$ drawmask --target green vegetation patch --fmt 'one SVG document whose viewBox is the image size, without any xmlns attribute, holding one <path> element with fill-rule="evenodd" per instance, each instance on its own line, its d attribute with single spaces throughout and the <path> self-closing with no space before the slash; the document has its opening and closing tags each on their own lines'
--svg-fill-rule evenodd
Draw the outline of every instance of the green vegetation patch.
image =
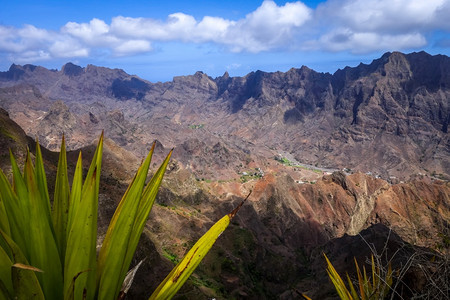
<svg viewBox="0 0 450 300">
<path fill-rule="evenodd" d="M 204 128 L 204 124 L 192 124 L 188 126 L 190 129 L 200 129 Z"/>
</svg>

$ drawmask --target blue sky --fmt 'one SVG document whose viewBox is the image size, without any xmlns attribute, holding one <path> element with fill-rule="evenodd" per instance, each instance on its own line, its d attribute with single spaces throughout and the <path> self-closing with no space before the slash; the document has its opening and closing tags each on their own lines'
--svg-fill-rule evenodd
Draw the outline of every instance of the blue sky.
<svg viewBox="0 0 450 300">
<path fill-rule="evenodd" d="M 29 1 L 10 1 L 2 0 L 0 14 L 0 71 L 7 70 L 12 63 L 21 64 L 29 63 L 59 69 L 68 61 L 84 66 L 91 64 L 113 68 L 122 68 L 127 72 L 152 81 L 170 81 L 173 76 L 193 74 L 197 71 L 202 71 L 213 77 L 220 76 L 227 70 L 231 76 L 242 76 L 252 71 L 286 71 L 292 67 L 307 66 L 317 71 L 334 73 L 338 68 L 366 63 L 388 51 L 412 52 L 424 50 L 432 54 L 450 54 L 450 0 L 334 0 L 312 1 L 154 1 L 150 0 L 126 1 L 57 1 L 53 0 Z"/>
</svg>

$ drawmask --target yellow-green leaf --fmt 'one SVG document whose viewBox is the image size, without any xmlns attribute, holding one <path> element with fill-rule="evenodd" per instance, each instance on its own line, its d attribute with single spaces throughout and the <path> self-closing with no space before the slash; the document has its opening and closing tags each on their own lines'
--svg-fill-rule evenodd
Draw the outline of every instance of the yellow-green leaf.
<svg viewBox="0 0 450 300">
<path fill-rule="evenodd" d="M 196 243 L 179 263 L 174 268 L 154 292 L 149 299 L 171 299 L 181 287 L 196 268 L 220 235 L 228 226 L 230 221 L 230 215 L 226 215 L 214 224 Z"/>
<path fill-rule="evenodd" d="M 72 186 L 70 193 L 69 208 L 68 218 L 66 232 L 66 237 L 67 237 L 73 223 L 74 217 L 75 212 L 78 211 L 78 208 L 81 202 L 81 198 L 83 182 L 82 175 L 82 154 L 80 151 L 77 162 L 73 179 Z"/>
<path fill-rule="evenodd" d="M 14 267 L 10 268 L 13 287 L 15 299 L 45 299 L 39 282 L 34 271 L 20 268 Z M 8 246 L 9 250 L 12 254 L 12 258 L 11 263 L 18 264 L 29 265 L 28 261 L 16 243 L 8 236 L 4 232 L 0 230 L 0 237 Z"/>
<path fill-rule="evenodd" d="M 47 215 L 48 221 L 52 228 L 53 234 L 54 234 L 53 224 L 52 223 L 51 216 L 50 203 L 48 189 L 46 176 L 44 166 L 41 149 L 38 141 L 36 141 L 36 149 L 35 168 L 36 178 L 38 186 L 39 191 L 43 202 L 44 209 Z"/>
<path fill-rule="evenodd" d="M 82 165 L 81 152 L 79 155 L 70 195 L 68 220 L 67 229 L 67 241 L 66 254 L 64 268 L 64 295 L 67 300 L 71 292 L 71 285 L 75 284 L 74 296 L 76 300 L 85 297 L 92 300 L 95 296 L 96 252 L 98 203 L 100 176 L 103 148 L 103 132 L 102 132 L 95 152 L 90 165 L 84 184 L 82 184 Z M 88 293 L 84 296 L 84 290 Z M 77 278 L 76 282 L 73 278 Z"/>
<path fill-rule="evenodd" d="M 183 285 L 209 251 L 217 239 L 229 225 L 230 221 L 236 214 L 251 194 L 251 190 L 246 198 L 229 214 L 225 216 L 214 224 L 194 245 L 183 258 L 172 270 L 160 284 L 150 297 L 149 299 L 171 299 Z"/>
<path fill-rule="evenodd" d="M 163 162 L 158 170 L 154 175 L 151 180 L 147 185 L 144 191 L 141 199 L 139 205 L 136 218 L 135 218 L 131 235 L 129 240 L 126 254 L 122 268 L 121 272 L 126 273 L 132 260 L 133 256 L 138 244 L 142 232 L 155 200 L 158 191 L 171 156 L 172 150 Z"/>
<path fill-rule="evenodd" d="M 92 299 L 95 295 L 95 278 L 96 256 L 97 223 L 98 199 L 96 195 L 98 191 L 97 172 L 94 170 L 86 180 L 84 186 L 80 203 L 74 213 L 73 220 L 67 238 L 67 243 L 64 273 L 64 294 L 66 299 L 72 293 L 71 286 L 75 278 L 77 278 L 75 286 L 75 299 L 82 299 L 84 289 L 88 290 L 87 299 Z M 90 271 L 81 274 L 79 273 L 86 270 Z"/>
<path fill-rule="evenodd" d="M 4 201 L 2 197 L 2 193 L 0 191 L 0 229 L 7 233 L 8 235 L 12 235 L 11 234 L 8 215 L 5 208 Z M 1 173 L 1 169 L 0 171 Z"/>
<path fill-rule="evenodd" d="M 124 268 L 126 255 L 128 246 L 138 209 L 154 148 L 153 147 L 147 157 L 138 170 L 136 175 L 126 191 L 113 216 L 109 226 L 99 254 L 98 263 L 97 279 L 99 290 L 99 299 L 116 299 L 119 293 L 129 265 Z M 121 271 L 125 268 L 125 272 Z"/>
<path fill-rule="evenodd" d="M 350 288 L 350 292 L 352 297 L 354 298 L 352 299 L 359 299 L 358 295 L 352 281 L 351 280 L 347 272 L 347 278 L 348 284 Z"/>
<path fill-rule="evenodd" d="M 11 276 L 11 268 L 13 264 L 9 256 L 5 250 L 3 249 L 5 248 L 0 247 L 0 280 L 4 285 L 8 292 L 11 294 L 13 293 L 12 279 Z M 6 243 L 1 238 L 0 240 L 4 242 L 5 246 L 6 247 L 7 247 Z"/>
<path fill-rule="evenodd" d="M 63 282 L 62 277 L 62 267 L 57 246 L 46 212 L 47 208 L 45 202 L 41 197 L 36 179 L 35 173 L 29 155 L 25 164 L 24 178 L 28 192 L 28 196 L 30 217 L 28 221 L 29 227 L 29 239 L 27 243 L 29 254 L 29 261 L 33 266 L 45 271 L 45 276 L 41 273 L 35 274 L 41 284 L 42 289 L 47 299 L 60 299 L 62 295 Z"/>
<path fill-rule="evenodd" d="M 10 231 L 4 230 L 2 229 L 7 235 L 12 237 L 21 249 L 25 249 L 25 237 L 24 232 L 26 231 L 25 227 L 27 223 L 24 215 L 24 211 L 20 205 L 19 200 L 14 192 L 12 187 L 8 181 L 2 170 L 0 170 L 0 191 L 6 213 L 8 217 L 2 221 L 8 221 Z"/>
<path fill-rule="evenodd" d="M 64 262 L 65 253 L 66 249 L 66 237 L 68 216 L 69 206 L 69 184 L 67 170 L 67 163 L 65 142 L 64 135 L 63 135 L 59 157 L 56 179 L 54 195 L 52 215 L 56 240 L 60 256 L 62 262 Z"/>
<path fill-rule="evenodd" d="M 366 298 L 365 281 L 365 280 L 362 275 L 358 264 L 356 260 L 356 258 L 354 258 L 354 260 L 356 268 L 358 279 L 359 288 L 361 297 L 362 300 L 365 300 Z"/>
<path fill-rule="evenodd" d="M 346 299 L 351 300 L 353 299 L 351 294 L 348 290 L 344 282 L 326 255 L 324 254 L 327 264 L 327 272 L 340 298 L 346 300 Z"/>
</svg>

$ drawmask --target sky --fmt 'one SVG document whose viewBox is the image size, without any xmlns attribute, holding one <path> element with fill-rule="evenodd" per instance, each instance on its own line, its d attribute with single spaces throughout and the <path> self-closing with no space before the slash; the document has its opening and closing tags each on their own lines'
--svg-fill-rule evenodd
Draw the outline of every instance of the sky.
<svg viewBox="0 0 450 300">
<path fill-rule="evenodd" d="M 18 1 L 0 0 L 0 71 L 7 71 L 11 64 L 33 64 L 59 70 L 68 61 L 84 67 L 88 64 L 113 68 L 120 68 L 129 73 L 154 82 L 172 80 L 173 76 L 187 75 L 202 71 L 214 78 L 222 75 L 226 70 L 232 76 L 244 76 L 250 72 L 260 70 L 268 72 L 285 71 L 305 65 L 317 71 L 334 73 L 337 69 L 370 62 L 386 52 L 399 51 L 406 53 L 423 50 L 431 54 L 450 55 L 450 0 L 346 0 L 258 1 L 250 0 L 192 1 L 170 0 L 164 1 L 142 0 L 129 1 L 61 0 L 26 0 Z"/>
</svg>

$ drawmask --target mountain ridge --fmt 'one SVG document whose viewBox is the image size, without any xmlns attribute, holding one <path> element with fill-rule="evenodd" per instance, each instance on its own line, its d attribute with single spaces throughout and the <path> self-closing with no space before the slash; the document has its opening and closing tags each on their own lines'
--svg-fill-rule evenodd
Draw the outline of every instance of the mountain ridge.
<svg viewBox="0 0 450 300">
<path fill-rule="evenodd" d="M 140 155 L 138 148 L 146 148 L 149 140 L 158 139 L 165 147 L 172 148 L 191 140 L 215 144 L 219 142 L 235 153 L 250 153 L 251 160 L 257 161 L 275 156 L 280 152 L 289 152 L 299 162 L 338 169 L 346 168 L 378 174 L 387 179 L 392 176 L 405 179 L 420 173 L 441 174 L 445 178 L 450 178 L 448 126 L 450 116 L 448 99 L 450 95 L 450 59 L 443 55 L 430 55 L 424 52 L 405 54 L 398 52 L 389 52 L 369 63 L 337 70 L 334 74 L 317 72 L 305 66 L 285 72 L 252 72 L 242 77 L 230 77 L 227 72 L 215 79 L 200 71 L 192 75 L 174 77 L 173 81 L 152 83 L 118 69 L 111 69 L 89 65 L 83 68 L 67 62 L 60 71 L 29 65 L 12 65 L 9 71 L 0 72 L 0 103 L 30 135 L 38 137 L 52 149 L 51 143 L 61 132 L 69 130 L 52 126 L 53 135 L 49 135 L 49 126 L 43 120 L 56 100 L 62 100 L 76 118 L 71 135 L 74 149 L 97 136 L 99 130 L 105 129 L 112 139 L 127 149 Z M 39 109 L 28 109 L 7 99 L 11 93 L 5 90 L 19 84 L 29 85 L 43 95 L 26 101 L 41 104 Z M 179 158 L 184 165 L 202 165 L 194 157 Z M 24 110 L 33 120 L 23 121 Z M 106 117 L 120 114 L 124 116 L 116 119 Z"/>
</svg>

